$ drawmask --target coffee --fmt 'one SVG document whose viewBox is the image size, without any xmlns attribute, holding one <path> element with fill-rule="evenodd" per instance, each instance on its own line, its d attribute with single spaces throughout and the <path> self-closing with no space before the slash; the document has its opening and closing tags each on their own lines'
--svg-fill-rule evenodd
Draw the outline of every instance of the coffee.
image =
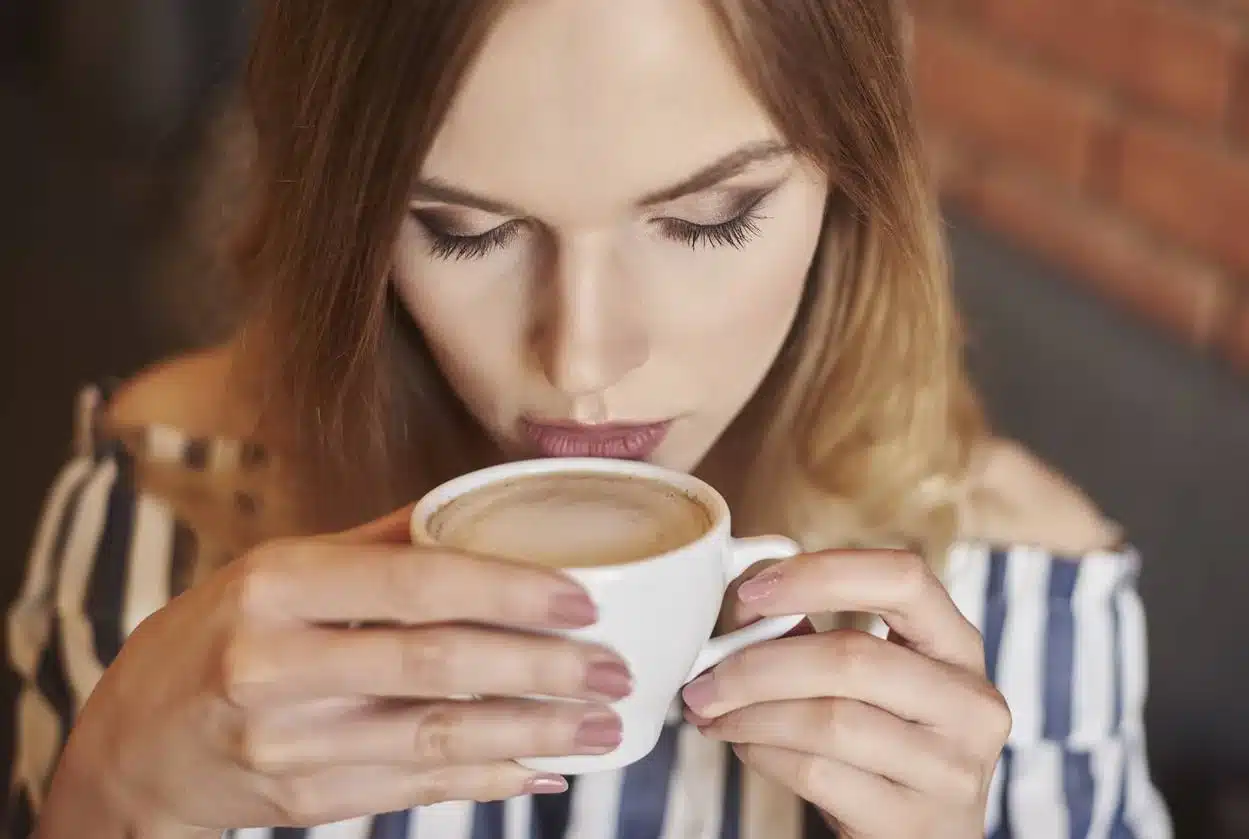
<svg viewBox="0 0 1249 839">
<path fill-rule="evenodd" d="M 428 533 L 440 544 L 467 552 L 497 556 L 558 567 L 581 567 L 624 563 L 659 555 L 685 546 L 701 538 L 713 525 L 713 516 L 705 505 L 680 490 L 662 482 L 634 476 L 569 472 L 518 477 L 471 491 L 442 506 L 428 519 Z"/>
</svg>

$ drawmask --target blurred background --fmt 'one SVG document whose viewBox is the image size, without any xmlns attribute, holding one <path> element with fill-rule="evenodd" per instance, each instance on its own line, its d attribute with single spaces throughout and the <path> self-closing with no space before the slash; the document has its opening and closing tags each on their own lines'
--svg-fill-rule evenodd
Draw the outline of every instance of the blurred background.
<svg viewBox="0 0 1249 839">
<path fill-rule="evenodd" d="M 1142 585 L 1150 615 L 1152 686 L 1148 723 L 1154 772 L 1173 809 L 1180 837 L 1249 837 L 1249 0 L 913 0 L 916 75 L 925 124 L 946 202 L 959 293 L 968 323 L 973 367 L 996 425 L 1068 473 L 1127 529 L 1146 557 Z M 251 15 L 245 0 L 42 0 L 0 3 L 0 310 L 7 320 L 0 436 L 6 451 L 0 518 L 0 598 L 16 591 L 43 490 L 66 452 L 74 391 L 84 382 L 128 374 L 164 354 L 210 339 L 222 329 L 224 305 L 211 292 L 223 264 L 210 243 L 232 223 L 226 121 L 247 44 Z"/>
</svg>

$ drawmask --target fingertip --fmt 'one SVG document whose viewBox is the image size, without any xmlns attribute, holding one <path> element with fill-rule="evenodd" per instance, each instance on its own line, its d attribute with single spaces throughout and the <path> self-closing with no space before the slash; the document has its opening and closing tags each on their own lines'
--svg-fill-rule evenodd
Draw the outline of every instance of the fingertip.
<svg viewBox="0 0 1249 839">
<path fill-rule="evenodd" d="M 688 723 L 700 729 L 706 728 L 714 721 L 702 717 L 686 705 L 683 710 L 683 717 Z"/>
<path fill-rule="evenodd" d="M 698 677 L 683 688 L 682 697 L 688 709 L 696 714 L 706 713 L 709 706 L 716 701 L 718 691 L 713 672 L 708 672 Z"/>
<path fill-rule="evenodd" d="M 565 793 L 569 788 L 568 782 L 564 777 L 554 774 L 540 774 L 527 780 L 523 787 L 523 793 L 529 795 L 555 795 Z"/>
<path fill-rule="evenodd" d="M 551 596 L 548 611 L 548 618 L 553 628 L 576 629 L 594 625 L 598 620 L 598 608 L 587 592 L 579 587 L 569 585 L 559 589 Z"/>
<path fill-rule="evenodd" d="M 412 543 L 411 526 L 411 517 L 415 504 L 409 504 L 382 517 L 342 532 L 330 537 L 334 541 L 349 543 L 358 543 L 362 542 L 400 545 Z"/>
<path fill-rule="evenodd" d="M 783 579 L 782 572 L 777 568 L 771 568 L 746 581 L 738 588 L 737 597 L 743 604 L 755 604 L 769 599 L 775 594 Z"/>
</svg>

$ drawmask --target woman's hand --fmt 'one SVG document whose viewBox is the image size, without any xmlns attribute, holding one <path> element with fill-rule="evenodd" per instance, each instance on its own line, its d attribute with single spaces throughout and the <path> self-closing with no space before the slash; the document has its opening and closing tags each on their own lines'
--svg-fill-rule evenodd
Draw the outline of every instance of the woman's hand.
<svg viewBox="0 0 1249 839">
<path fill-rule="evenodd" d="M 630 674 L 614 654 L 534 631 L 590 625 L 596 610 L 584 592 L 563 575 L 536 567 L 412 547 L 407 541 L 407 514 L 399 513 L 372 526 L 337 537 L 265 544 L 167 606 L 137 628 L 88 701 L 55 777 L 42 837 L 74 834 L 53 824 L 85 801 L 107 800 L 110 816 L 142 836 L 218 835 L 221 829 L 255 826 L 310 826 L 448 800 L 487 800 L 564 790 L 563 778 L 536 775 L 511 761 L 518 757 L 606 753 L 619 743 L 619 721 L 604 704 L 630 692 Z M 574 703 L 498 699 L 454 701 L 451 696 L 517 697 L 537 695 L 591 701 Z"/>
<path fill-rule="evenodd" d="M 683 694 L 692 720 L 708 736 L 730 742 L 745 763 L 821 808 L 843 837 L 854 839 L 964 839 L 983 836 L 987 797 L 994 766 L 1010 730 L 1011 718 L 1003 698 L 986 679 L 981 635 L 958 611 L 938 579 L 918 557 L 899 552 L 831 552 L 802 556 L 776 566 L 743 585 L 738 592 L 741 617 L 830 612 L 865 612 L 881 616 L 892 630 L 888 641 L 851 629 L 784 639 L 749 648 L 689 685 Z"/>
</svg>

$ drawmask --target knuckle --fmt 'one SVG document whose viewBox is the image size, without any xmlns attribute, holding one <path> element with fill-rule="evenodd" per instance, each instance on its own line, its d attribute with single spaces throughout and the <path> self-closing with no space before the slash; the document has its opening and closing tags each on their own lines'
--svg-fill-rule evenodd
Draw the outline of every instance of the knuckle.
<svg viewBox="0 0 1249 839">
<path fill-rule="evenodd" d="M 968 642 L 973 660 L 982 663 L 985 661 L 985 650 L 984 637 L 980 630 L 967 621 L 969 641 Z M 981 668 L 977 668 L 977 672 L 982 672 Z"/>
<path fill-rule="evenodd" d="M 830 640 L 834 658 L 843 678 L 853 684 L 865 674 L 870 674 L 872 667 L 872 660 L 876 652 L 875 639 L 867 633 L 856 630 L 843 630 L 831 634 Z"/>
<path fill-rule="evenodd" d="M 282 568 L 297 550 L 294 542 L 280 540 L 258 546 L 246 554 L 232 566 L 234 571 L 233 588 L 240 613 L 245 616 L 263 615 L 269 609 Z"/>
<path fill-rule="evenodd" d="M 824 739 L 830 748 L 836 748 L 845 741 L 846 737 L 855 730 L 853 723 L 849 719 L 848 703 L 839 703 L 835 700 L 813 707 L 812 713 L 815 717 L 812 729 L 821 731 Z"/>
<path fill-rule="evenodd" d="M 981 718 L 984 722 L 985 728 L 991 735 L 994 749 L 999 751 L 1009 737 L 1013 727 L 1013 716 L 1008 704 L 1002 694 L 994 687 L 989 685 L 985 693 L 984 708 Z"/>
<path fill-rule="evenodd" d="M 324 796 L 311 777 L 291 777 L 276 785 L 274 805 L 279 812 L 284 823 L 297 826 L 314 825 L 326 820 L 321 817 Z"/>
<path fill-rule="evenodd" d="M 798 790 L 802 792 L 804 797 L 812 798 L 817 797 L 817 791 L 822 790 L 825 772 L 825 765 L 823 760 L 814 755 L 803 754 L 796 758 L 795 777 Z"/>
<path fill-rule="evenodd" d="M 910 553 L 898 553 L 895 557 L 895 583 L 900 601 L 907 603 L 913 603 L 925 597 L 931 589 L 935 579 L 933 574 L 927 563 L 918 555 Z"/>
<path fill-rule="evenodd" d="M 395 669 L 404 685 L 431 691 L 448 682 L 448 672 L 457 658 L 457 643 L 453 629 L 431 629 L 410 637 L 397 636 L 394 643 Z"/>
<path fill-rule="evenodd" d="M 554 694 L 574 696 L 582 694 L 586 690 L 594 668 L 605 661 L 613 660 L 608 652 L 559 640 L 547 642 L 556 646 L 540 651 L 531 664 L 533 681 L 538 687 Z"/>
<path fill-rule="evenodd" d="M 432 551 L 422 555 L 418 563 L 406 558 L 388 563 L 388 588 L 393 598 L 396 613 L 410 616 L 415 621 L 428 620 L 454 614 L 467 614 L 487 616 L 505 624 L 520 612 L 514 605 L 522 595 L 510 581 L 495 575 L 489 576 L 490 584 L 482 584 L 485 571 L 491 570 L 484 560 L 469 556 L 449 556 L 440 552 Z"/>
<path fill-rule="evenodd" d="M 413 752 L 418 762 L 427 765 L 439 766 L 454 763 L 456 759 L 456 734 L 462 722 L 462 715 L 459 710 L 446 705 L 434 705 L 426 709 L 415 727 L 413 745 Z"/>
<path fill-rule="evenodd" d="M 985 774 L 980 768 L 967 762 L 959 761 L 947 767 L 946 778 L 953 796 L 959 801 L 975 801 L 983 794 L 985 783 Z"/>
<path fill-rule="evenodd" d="M 559 708 L 557 703 L 535 703 L 536 707 L 523 710 L 515 718 L 516 726 L 507 744 L 514 750 L 533 756 L 553 755 L 560 753 L 567 754 L 575 739 L 575 724 L 572 720 L 574 716 Z"/>
<path fill-rule="evenodd" d="M 535 615 L 533 587 L 520 580 L 513 579 L 504 584 L 487 588 L 489 598 L 487 608 L 489 614 L 498 616 L 500 620 L 520 619 L 525 620 Z"/>
<path fill-rule="evenodd" d="M 236 745 L 236 761 L 246 770 L 263 775 L 273 775 L 281 770 L 281 763 L 276 750 L 266 734 L 253 723 L 244 723 L 239 732 Z"/>
<path fill-rule="evenodd" d="M 219 667 L 219 689 L 226 702 L 238 708 L 245 708 L 252 702 L 256 693 L 256 686 L 264 679 L 261 674 L 262 668 L 256 648 L 246 633 L 235 630 L 226 640 L 222 649 Z"/>
<path fill-rule="evenodd" d="M 578 753 L 577 731 L 583 717 L 578 713 L 563 713 L 554 710 L 541 712 L 529 718 L 516 733 L 514 740 L 509 739 L 509 751 L 530 756 L 545 757 L 563 756 Z"/>
<path fill-rule="evenodd" d="M 750 684 L 750 674 L 756 671 L 761 664 L 766 668 L 768 663 L 768 651 L 758 646 L 749 646 L 731 655 L 715 667 L 712 671 L 715 682 L 723 692 L 734 693 Z"/>
<path fill-rule="evenodd" d="M 444 803 L 460 796 L 453 791 L 454 787 L 449 777 L 442 773 L 430 773 L 424 780 L 420 794 L 421 804 L 427 806 Z"/>
<path fill-rule="evenodd" d="M 465 801 L 486 802 L 502 800 L 520 795 L 523 791 L 524 770 L 513 764 L 496 763 L 464 769 L 460 768 L 438 769 L 421 774 L 415 797 L 417 806 L 430 806 L 449 801 Z"/>
<path fill-rule="evenodd" d="M 481 779 L 472 792 L 471 799 L 480 803 L 504 800 L 524 793 L 525 774 L 514 765 L 496 764 L 483 771 L 480 776 Z"/>
<path fill-rule="evenodd" d="M 445 590 L 446 564 L 439 561 L 437 554 L 432 554 L 427 557 L 422 557 L 420 562 L 414 562 L 409 557 L 389 555 L 379 558 L 378 563 L 381 582 L 390 613 L 418 618 L 432 613 Z"/>
</svg>

